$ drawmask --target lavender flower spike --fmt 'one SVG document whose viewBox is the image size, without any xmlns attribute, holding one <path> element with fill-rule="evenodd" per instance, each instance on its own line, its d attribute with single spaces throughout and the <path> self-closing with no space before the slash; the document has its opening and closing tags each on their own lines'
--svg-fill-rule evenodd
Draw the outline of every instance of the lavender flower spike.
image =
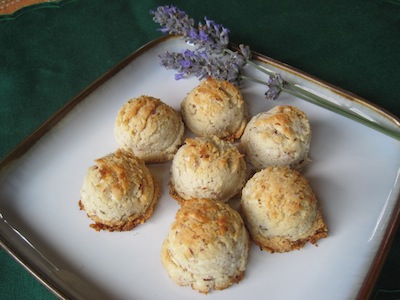
<svg viewBox="0 0 400 300">
<path fill-rule="evenodd" d="M 274 75 L 270 75 L 270 77 L 267 84 L 269 88 L 265 94 L 266 99 L 269 100 L 276 100 L 279 96 L 283 89 L 285 84 L 285 82 L 282 77 L 279 73 L 278 73 Z"/>
<path fill-rule="evenodd" d="M 206 51 L 193 51 L 186 49 L 178 53 L 174 52 L 167 52 L 161 55 L 161 65 L 168 69 L 173 69 L 179 72 L 175 76 L 176 81 L 193 75 L 199 78 L 200 80 L 208 77 L 212 77 L 221 80 L 225 80 L 237 85 L 239 84 L 240 72 L 242 61 L 234 56 L 230 56 L 228 59 L 222 60 L 216 57 L 210 57 Z"/>
<path fill-rule="evenodd" d="M 156 11 L 149 11 L 153 16 L 153 21 L 161 25 L 162 26 L 160 30 L 161 32 L 166 33 L 185 36 L 189 36 L 191 31 L 194 29 L 194 20 L 187 15 L 184 11 L 178 9 L 177 7 L 165 5 L 166 6 L 159 6 Z"/>
<path fill-rule="evenodd" d="M 223 26 L 210 19 L 204 18 L 205 23 L 199 23 L 197 27 L 194 24 L 194 20 L 190 18 L 184 11 L 180 10 L 174 6 L 159 6 L 156 11 L 149 11 L 153 16 L 153 20 L 157 23 L 161 25 L 161 32 L 177 35 L 181 35 L 185 41 L 193 43 L 197 50 L 204 50 L 210 53 L 218 54 L 222 54 L 229 44 L 229 30 Z"/>
<path fill-rule="evenodd" d="M 229 30 L 221 25 L 216 23 L 214 20 L 210 20 L 205 17 L 205 24 L 199 23 L 200 38 L 199 41 L 199 47 L 203 48 L 204 47 L 207 51 L 212 52 L 212 51 L 216 54 L 220 54 L 224 52 L 224 50 L 228 47 L 229 41 Z"/>
</svg>

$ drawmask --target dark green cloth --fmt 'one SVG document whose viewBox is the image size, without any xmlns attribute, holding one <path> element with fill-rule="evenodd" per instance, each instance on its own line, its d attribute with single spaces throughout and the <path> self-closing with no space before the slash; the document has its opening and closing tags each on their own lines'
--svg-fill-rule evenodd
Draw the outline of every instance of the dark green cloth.
<svg viewBox="0 0 400 300">
<path fill-rule="evenodd" d="M 161 35 L 149 14 L 150 10 L 164 4 L 164 1 L 135 0 L 106 1 L 102 0 L 73 0 L 58 8 L 44 8 L 28 11 L 12 20 L 0 19 L 0 125 L 0 158 L 4 158 L 12 149 L 81 90 L 142 45 Z M 396 116 L 400 116 L 399 98 L 400 94 L 400 0 L 381 1 L 375 0 L 297 1 L 293 0 L 215 1 L 180 0 L 170 1 L 199 21 L 206 15 L 229 28 L 231 42 L 248 44 L 256 51 L 286 63 L 360 96 L 382 107 Z M 2 250 L 0 254 L 0 299 L 54 299 L 53 295 L 48 291 Z M 373 293 L 377 299 L 400 299 L 400 292 L 385 292 L 385 290 L 400 290 L 400 233 L 398 233 Z"/>
</svg>

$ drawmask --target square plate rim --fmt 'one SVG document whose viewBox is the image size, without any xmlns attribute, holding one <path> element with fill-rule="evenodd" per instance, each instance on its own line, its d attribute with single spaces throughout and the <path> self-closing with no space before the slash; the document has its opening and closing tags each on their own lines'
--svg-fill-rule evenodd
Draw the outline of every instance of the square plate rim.
<svg viewBox="0 0 400 300">
<path fill-rule="evenodd" d="M 106 72 L 71 99 L 54 114 L 28 136 L 9 153 L 5 158 L 0 161 L 0 172 L 6 172 L 6 169 L 25 154 L 34 144 L 57 124 L 79 103 L 128 65 L 143 54 L 160 44 L 180 37 L 167 35 L 155 39 L 145 44 L 141 47 L 134 51 L 119 63 Z M 254 59 L 291 73 L 345 98 L 350 101 L 358 103 L 378 114 L 391 123 L 395 128 L 400 130 L 400 118 L 387 111 L 378 105 L 347 91 L 291 66 L 259 53 L 253 52 Z M 395 235 L 400 225 L 400 195 L 398 195 L 392 214 L 381 242 L 356 298 L 359 299 L 366 299 L 370 294 L 389 251 Z M 72 297 L 67 284 L 47 274 L 35 264 L 4 236 L 0 230 L 0 246 L 23 267 L 49 290 L 58 297 L 62 299 L 68 299 Z"/>
</svg>

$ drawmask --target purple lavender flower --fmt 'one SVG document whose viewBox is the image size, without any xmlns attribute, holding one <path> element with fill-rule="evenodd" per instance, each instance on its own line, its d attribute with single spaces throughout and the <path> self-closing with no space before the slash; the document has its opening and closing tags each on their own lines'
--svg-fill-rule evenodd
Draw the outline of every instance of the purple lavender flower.
<svg viewBox="0 0 400 300">
<path fill-rule="evenodd" d="M 205 17 L 205 24 L 199 23 L 199 30 L 201 33 L 199 47 L 204 47 L 207 51 L 214 52 L 218 54 L 223 53 L 228 46 L 229 42 L 229 30 L 221 25 L 216 23 L 214 20 L 210 20 Z"/>
<path fill-rule="evenodd" d="M 180 10 L 174 6 L 159 6 L 156 11 L 149 11 L 153 16 L 153 20 L 161 26 L 160 32 L 177 35 L 181 35 L 188 42 L 192 43 L 199 50 L 204 50 L 208 52 L 212 52 L 215 54 L 221 54 L 228 47 L 229 41 L 229 30 L 222 25 L 218 24 L 213 20 L 204 18 L 204 24 L 200 22 L 196 28 L 194 25 L 194 20 L 190 18 L 184 11 Z"/>
<path fill-rule="evenodd" d="M 200 80 L 208 77 L 212 77 L 221 80 L 225 80 L 237 85 L 239 84 L 240 72 L 241 67 L 238 63 L 237 59 L 233 56 L 223 59 L 219 57 L 209 57 L 205 51 L 197 51 L 183 50 L 180 52 L 167 52 L 160 56 L 161 60 L 161 65 L 168 69 L 173 69 L 179 72 L 175 75 L 175 79 L 179 80 L 193 75 L 199 78 Z"/>
<path fill-rule="evenodd" d="M 250 60 L 252 55 L 251 52 L 250 47 L 248 45 L 240 44 L 239 47 L 240 51 L 242 55 L 245 60 Z"/>
<path fill-rule="evenodd" d="M 203 30 L 200 30 L 198 35 L 198 39 L 203 42 L 206 43 L 208 42 L 209 38 L 208 34 Z"/>
<path fill-rule="evenodd" d="M 177 7 L 165 5 L 166 6 L 159 6 L 156 11 L 149 11 L 153 16 L 153 21 L 161 25 L 160 32 L 167 33 L 176 35 L 189 36 L 189 33 L 194 30 L 194 20 L 190 18 L 184 11 L 178 9 Z"/>
<path fill-rule="evenodd" d="M 175 73 L 175 80 L 180 80 L 185 78 L 185 74 L 181 73 L 177 73 L 176 75 Z"/>
<path fill-rule="evenodd" d="M 278 72 L 276 75 L 271 75 L 269 79 L 267 84 L 269 88 L 267 92 L 265 94 L 266 99 L 269 100 L 273 100 L 273 101 L 277 99 L 282 91 L 284 87 L 285 82 L 282 77 Z"/>
<path fill-rule="evenodd" d="M 190 60 L 184 59 L 182 61 L 181 59 L 181 64 L 182 68 L 187 69 L 191 67 L 192 66 L 192 62 Z"/>
</svg>

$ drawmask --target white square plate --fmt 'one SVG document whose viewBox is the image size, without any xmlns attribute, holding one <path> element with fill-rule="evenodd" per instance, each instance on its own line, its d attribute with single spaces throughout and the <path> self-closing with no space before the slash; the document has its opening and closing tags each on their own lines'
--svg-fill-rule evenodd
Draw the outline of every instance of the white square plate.
<svg viewBox="0 0 400 300">
<path fill-rule="evenodd" d="M 295 105 L 309 116 L 313 135 L 310 156 L 312 161 L 305 172 L 322 206 L 329 230 L 330 236 L 319 241 L 318 246 L 308 245 L 301 250 L 282 254 L 270 254 L 252 245 L 245 277 L 240 283 L 222 291 L 214 291 L 205 296 L 187 287 L 179 287 L 171 281 L 161 264 L 160 249 L 179 206 L 168 194 L 169 172 L 170 163 L 148 165 L 161 185 L 162 196 L 152 217 L 145 223 L 128 232 L 97 232 L 88 227 L 91 222 L 78 207 L 79 191 L 87 169 L 95 159 L 116 150 L 117 146 L 113 133 L 114 120 L 120 107 L 130 99 L 144 94 L 157 97 L 177 109 L 187 93 L 198 84 L 197 78 L 174 81 L 174 71 L 167 71 L 159 65 L 158 55 L 166 51 L 178 51 L 187 46 L 178 38 L 163 38 L 146 45 L 71 101 L 68 105 L 7 157 L 0 165 L 0 244 L 59 297 L 90 299 L 248 299 L 351 299 L 366 291 L 365 282 L 390 235 L 390 231 L 398 221 L 399 209 L 399 192 L 400 142 L 355 122 L 286 94 L 282 94 L 276 102 L 267 102 L 264 98 L 265 87 L 255 83 L 245 83 L 241 88 L 252 115 L 281 104 Z M 259 62 L 281 73 L 284 78 L 313 90 L 351 110 L 356 110 L 394 130 L 400 131 L 399 120 L 376 107 L 352 95 L 259 54 Z"/>
</svg>

